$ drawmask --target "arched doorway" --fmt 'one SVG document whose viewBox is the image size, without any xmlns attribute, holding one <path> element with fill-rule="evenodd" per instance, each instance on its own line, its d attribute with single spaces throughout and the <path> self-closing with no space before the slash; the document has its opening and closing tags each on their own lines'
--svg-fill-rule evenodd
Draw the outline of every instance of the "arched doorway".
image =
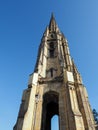
<svg viewBox="0 0 98 130">
<path fill-rule="evenodd" d="M 42 119 L 42 123 L 41 130 L 51 130 L 51 120 L 54 115 L 58 115 L 59 117 L 59 105 L 58 104 L 59 96 L 57 92 L 49 91 L 51 92 L 46 92 L 48 93 L 44 94 L 43 99 L 43 104 Z"/>
</svg>

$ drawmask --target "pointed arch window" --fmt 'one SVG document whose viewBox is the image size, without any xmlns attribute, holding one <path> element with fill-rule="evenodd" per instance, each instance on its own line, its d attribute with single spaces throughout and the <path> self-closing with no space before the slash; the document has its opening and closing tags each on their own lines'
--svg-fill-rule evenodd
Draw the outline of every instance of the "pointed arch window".
<svg viewBox="0 0 98 130">
<path fill-rule="evenodd" d="M 51 67 L 50 72 L 51 77 L 53 77 L 53 67 L 52 69 Z"/>
<path fill-rule="evenodd" d="M 54 36 L 55 35 L 51 34 L 51 38 L 54 38 Z"/>
<path fill-rule="evenodd" d="M 49 50 L 50 58 L 54 57 L 54 50 L 55 52 L 54 44 L 55 43 L 51 42 L 49 44 Z"/>
<path fill-rule="evenodd" d="M 53 58 L 54 56 L 54 50 L 49 50 L 50 54 L 50 58 Z"/>
</svg>

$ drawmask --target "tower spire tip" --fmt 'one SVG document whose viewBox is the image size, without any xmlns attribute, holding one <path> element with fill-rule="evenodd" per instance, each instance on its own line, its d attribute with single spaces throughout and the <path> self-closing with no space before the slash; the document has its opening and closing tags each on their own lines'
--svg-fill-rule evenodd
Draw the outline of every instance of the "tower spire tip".
<svg viewBox="0 0 98 130">
<path fill-rule="evenodd" d="M 57 26 L 56 21 L 54 17 L 54 13 L 52 11 L 51 16 L 51 17 L 49 25 L 50 30 L 55 30 Z"/>
</svg>

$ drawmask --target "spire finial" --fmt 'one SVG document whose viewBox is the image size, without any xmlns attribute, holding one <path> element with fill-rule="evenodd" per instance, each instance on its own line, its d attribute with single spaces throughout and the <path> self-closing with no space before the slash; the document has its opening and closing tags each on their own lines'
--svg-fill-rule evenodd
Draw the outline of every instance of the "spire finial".
<svg viewBox="0 0 98 130">
<path fill-rule="evenodd" d="M 49 22 L 49 28 L 51 31 L 55 31 L 57 26 L 56 21 L 54 17 L 53 11 L 51 14 L 50 24 Z"/>
</svg>

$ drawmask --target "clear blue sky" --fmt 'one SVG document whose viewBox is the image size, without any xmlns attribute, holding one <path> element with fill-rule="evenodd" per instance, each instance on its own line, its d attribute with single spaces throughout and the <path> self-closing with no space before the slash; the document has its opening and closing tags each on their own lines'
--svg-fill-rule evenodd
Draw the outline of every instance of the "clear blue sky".
<svg viewBox="0 0 98 130">
<path fill-rule="evenodd" d="M 57 22 L 60 29 L 68 39 L 71 55 L 73 57 L 78 69 L 82 76 L 85 87 L 86 86 L 89 96 L 90 103 L 92 107 L 98 110 L 98 0 L 34 0 L 0 0 L 0 130 L 12 130 L 17 118 L 23 90 L 27 88 L 29 74 L 33 72 L 36 60 L 38 47 L 43 33 L 50 20 L 51 12 L 54 12 L 55 17 Z"/>
</svg>

